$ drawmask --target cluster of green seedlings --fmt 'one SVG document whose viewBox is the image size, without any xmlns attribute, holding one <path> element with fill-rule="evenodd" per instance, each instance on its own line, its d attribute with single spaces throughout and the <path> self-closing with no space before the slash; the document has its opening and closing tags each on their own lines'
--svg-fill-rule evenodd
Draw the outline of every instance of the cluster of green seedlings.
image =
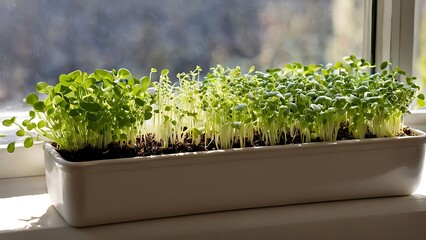
<svg viewBox="0 0 426 240">
<path fill-rule="evenodd" d="M 34 140 L 54 141 L 62 150 L 75 151 L 89 146 L 103 150 L 109 143 L 123 141 L 131 145 L 136 143 L 136 139 L 140 136 L 146 120 L 152 118 L 152 96 L 146 92 L 150 85 L 150 77 L 144 77 L 140 79 L 134 78 L 126 68 L 115 71 L 97 70 L 90 75 L 79 70 L 66 74 L 62 74 L 59 78 L 59 83 L 53 86 L 43 82 L 37 83 L 36 87 L 37 93 L 47 95 L 42 101 L 36 93 L 30 93 L 26 98 L 26 103 L 34 109 L 28 112 L 30 118 L 25 120 L 20 124 L 16 121 L 16 117 L 2 121 L 4 126 L 18 125 L 19 129 L 16 133 L 17 136 L 25 136 L 24 147 L 32 147 Z M 12 153 L 15 148 L 15 142 L 8 144 L 7 150 Z"/>
<path fill-rule="evenodd" d="M 354 138 L 363 139 L 368 133 L 377 137 L 390 137 L 399 134 L 402 128 L 402 115 L 408 112 L 408 107 L 415 97 L 418 87 L 413 83 L 414 78 L 406 77 L 404 71 L 399 68 L 391 69 L 390 62 L 383 62 L 380 73 L 370 74 L 372 65 L 362 59 L 351 56 L 333 65 L 329 65 L 324 68 L 320 65 L 312 65 L 304 66 L 299 63 L 289 64 L 281 69 L 271 69 L 264 72 L 255 71 L 252 67 L 249 72 L 244 74 L 239 67 L 232 69 L 218 66 L 210 71 L 202 82 L 199 81 L 200 73 L 199 67 L 194 72 L 178 74 L 179 86 L 171 85 L 167 75 L 162 74 L 158 83 L 154 84 L 157 108 L 154 112 L 152 130 L 165 146 L 181 141 L 185 137 L 191 138 L 194 144 L 198 144 L 202 135 L 206 146 L 212 142 L 216 144 L 216 148 L 227 149 L 232 147 L 236 141 L 243 148 L 247 142 L 253 145 L 255 133 L 268 145 L 280 144 L 280 139 L 299 135 L 302 142 L 309 142 L 313 139 L 324 141 L 336 141 L 339 128 L 346 125 Z M 420 105 L 424 105 L 424 96 L 421 94 L 417 96 Z M 402 77 L 406 84 L 399 81 Z"/>
<path fill-rule="evenodd" d="M 44 100 L 40 100 L 37 94 L 29 94 L 25 101 L 34 108 L 29 112 L 30 118 L 19 124 L 14 117 L 3 121 L 3 125 L 8 126 L 15 124 L 19 126 L 18 136 L 27 136 L 24 143 L 26 147 L 31 146 L 34 138 L 41 138 L 56 142 L 61 149 L 72 151 L 78 150 L 88 146 L 104 150 L 113 141 L 131 146 L 144 139 L 147 133 L 152 136 L 166 148 L 174 144 L 190 140 L 192 144 L 208 146 L 213 143 L 216 149 L 229 149 L 237 144 L 243 148 L 247 144 L 253 145 L 256 135 L 267 145 L 277 145 L 282 138 L 300 136 L 301 142 L 322 141 L 336 141 L 339 129 L 344 125 L 354 138 L 363 139 L 368 133 L 380 137 L 388 137 L 395 136 L 401 132 L 402 126 L 403 114 L 409 112 L 409 105 L 417 97 L 419 105 L 425 105 L 423 94 L 415 95 L 419 88 L 414 83 L 415 78 L 406 76 L 404 71 L 397 67 L 393 68 L 388 61 L 380 65 L 381 72 L 371 74 L 372 65 L 363 59 L 350 56 L 344 58 L 343 62 L 324 66 L 312 64 L 305 66 L 299 63 L 287 64 L 284 68 L 267 70 L 266 72 L 256 71 L 253 66 L 247 73 L 243 73 L 240 68 L 226 68 L 220 65 L 211 69 L 201 82 L 201 70 L 198 66 L 193 72 L 177 74 L 178 81 L 173 84 L 169 77 L 168 69 L 161 72 L 158 81 L 151 81 L 156 70 L 152 69 L 150 75 L 137 79 L 126 69 L 116 71 L 97 70 L 90 75 L 80 71 L 60 76 L 58 85 L 52 86 L 40 81 L 36 87 L 38 93 L 48 95 Z M 7 147 L 11 153 L 14 149 L 14 142 Z"/>
</svg>

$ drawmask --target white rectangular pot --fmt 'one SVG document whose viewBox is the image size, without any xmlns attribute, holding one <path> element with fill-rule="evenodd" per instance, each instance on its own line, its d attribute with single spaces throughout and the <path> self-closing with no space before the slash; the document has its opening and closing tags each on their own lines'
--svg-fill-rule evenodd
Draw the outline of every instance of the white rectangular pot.
<svg viewBox="0 0 426 240">
<path fill-rule="evenodd" d="M 83 162 L 69 162 L 63 159 L 50 144 L 44 144 L 46 175 L 48 191 L 53 204 L 66 221 L 72 226 L 85 226 L 154 218 L 238 209 L 323 201 L 402 195 L 411 194 L 416 188 L 420 180 L 424 155 L 425 132 L 415 131 L 418 136 L 370 139 L 265 147 L 261 147 L 203 152 Z"/>
</svg>

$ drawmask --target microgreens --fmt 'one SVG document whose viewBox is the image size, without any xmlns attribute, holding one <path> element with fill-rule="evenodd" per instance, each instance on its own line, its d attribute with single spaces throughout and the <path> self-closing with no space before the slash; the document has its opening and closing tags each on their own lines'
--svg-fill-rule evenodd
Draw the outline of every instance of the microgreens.
<svg viewBox="0 0 426 240">
<path fill-rule="evenodd" d="M 61 149 L 73 151 L 90 146 L 94 148 L 103 149 L 112 142 L 123 142 L 130 145 L 134 145 L 143 127 L 144 121 L 152 117 L 151 96 L 146 91 L 150 84 L 150 77 L 135 79 L 127 69 L 123 69 L 108 71 L 99 69 L 90 75 L 84 72 L 76 71 L 66 74 L 62 74 L 59 78 L 59 83 L 53 86 L 43 82 L 37 83 L 36 88 L 38 93 L 45 96 L 42 101 L 36 93 L 30 93 L 26 98 L 26 103 L 34 109 L 29 112 L 29 118 L 20 123 L 17 122 L 15 117 L 3 121 L 4 126 L 18 125 L 19 129 L 15 135 L 19 136 L 25 136 L 24 147 L 31 147 L 36 139 L 55 141 Z M 13 152 L 15 143 L 9 143 L 8 151 Z"/>
<path fill-rule="evenodd" d="M 265 72 L 255 71 L 253 66 L 247 74 L 242 73 L 240 68 L 226 68 L 219 65 L 208 73 L 203 82 L 199 81 L 200 68 L 189 74 L 183 73 L 178 75 L 179 86 L 164 85 L 164 80 L 155 85 L 157 93 L 157 106 L 164 106 L 155 112 L 160 115 L 156 119 L 164 118 L 164 122 L 154 122 L 154 133 L 158 135 L 158 140 L 164 141 L 166 146 L 171 143 L 181 142 L 184 137 L 190 137 L 196 144 L 200 135 L 204 135 L 205 145 L 215 144 L 215 148 L 227 149 L 236 145 L 244 147 L 247 142 L 253 145 L 254 134 L 258 134 L 267 145 L 279 144 L 289 136 L 293 138 L 299 135 L 302 143 L 314 140 L 327 141 L 336 141 L 341 126 L 347 126 L 351 135 L 355 138 L 365 138 L 368 133 L 380 137 L 396 136 L 402 129 L 402 115 L 408 112 L 408 107 L 419 88 L 413 83 L 414 78 L 406 77 L 404 72 L 398 68 L 392 69 L 390 63 L 386 62 L 381 65 L 381 72 L 374 74 L 369 73 L 372 65 L 363 59 L 350 56 L 341 61 L 324 67 L 312 64 L 304 66 L 300 63 L 287 64 L 283 69 L 270 69 Z M 424 101 L 424 96 L 420 93 L 417 97 L 420 104 Z M 406 84 L 399 80 L 405 80 Z"/>
<path fill-rule="evenodd" d="M 339 62 L 325 66 L 312 64 L 304 66 L 300 63 L 287 64 L 282 69 L 270 69 L 265 72 L 257 71 L 252 67 L 247 73 L 243 73 L 240 67 L 228 68 L 219 65 L 209 71 L 203 81 L 200 81 L 201 68 L 197 67 L 193 72 L 177 74 L 178 81 L 173 84 L 167 69 L 161 71 L 158 81 L 151 81 L 153 73 L 158 71 L 152 68 L 150 75 L 137 79 L 126 69 L 108 71 L 100 69 L 91 74 L 79 71 L 61 75 L 58 84 L 54 86 L 41 82 L 36 85 L 37 93 L 47 96 L 41 101 L 38 94 L 30 93 L 25 100 L 34 109 L 29 112 L 29 119 L 17 124 L 15 117 L 3 121 L 4 126 L 18 125 L 19 129 L 15 135 L 26 136 L 23 146 L 30 147 L 37 138 L 53 141 L 62 149 L 73 151 L 89 146 L 94 148 L 103 149 L 112 142 L 133 146 L 138 141 L 144 141 L 144 135 L 150 134 L 165 148 L 188 140 L 194 145 L 202 144 L 218 149 L 226 149 L 238 146 L 254 145 L 255 135 L 267 145 L 275 145 L 293 141 L 289 138 L 300 137 L 300 142 L 323 141 L 336 141 L 341 127 L 347 127 L 351 136 L 355 138 L 365 138 L 368 134 L 380 137 L 389 137 L 397 135 L 402 129 L 403 113 L 409 113 L 409 105 L 417 97 L 418 105 L 425 105 L 425 98 L 423 94 L 415 95 L 419 88 L 414 83 L 415 78 L 406 76 L 404 71 L 386 61 L 380 65 L 380 71 L 371 75 L 370 70 L 375 67 L 363 59 L 350 56 Z M 15 143 L 9 143 L 8 152 L 14 152 Z M 154 91 L 151 95 L 147 90 L 152 84 Z M 151 124 L 144 123 L 151 118 Z"/>
</svg>

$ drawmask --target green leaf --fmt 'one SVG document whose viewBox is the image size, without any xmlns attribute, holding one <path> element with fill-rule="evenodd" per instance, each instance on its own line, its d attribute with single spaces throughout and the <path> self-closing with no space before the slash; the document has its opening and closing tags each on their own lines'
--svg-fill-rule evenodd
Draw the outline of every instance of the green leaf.
<svg viewBox="0 0 426 240">
<path fill-rule="evenodd" d="M 26 119 L 22 121 L 22 125 L 25 126 L 27 126 L 30 122 L 30 120 Z"/>
<path fill-rule="evenodd" d="M 321 109 L 321 105 L 315 104 L 310 104 L 310 108 L 317 112 L 320 112 L 322 108 Z"/>
<path fill-rule="evenodd" d="M 91 78 L 87 78 L 83 83 L 84 88 L 87 89 L 95 85 L 97 81 L 95 80 L 97 79 Z"/>
<path fill-rule="evenodd" d="M 365 86 L 361 86 L 357 88 L 356 91 L 358 94 L 363 94 L 368 91 L 370 90 Z"/>
<path fill-rule="evenodd" d="M 350 109 L 351 110 L 354 112 L 358 112 L 360 109 L 360 107 L 358 106 L 351 106 Z"/>
<path fill-rule="evenodd" d="M 39 112 L 44 111 L 45 107 L 45 106 L 44 102 L 40 101 L 39 101 L 35 103 L 33 107 L 34 107 L 34 110 L 39 111 Z"/>
<path fill-rule="evenodd" d="M 31 137 L 27 137 L 24 141 L 24 146 L 25 148 L 29 148 L 33 146 L 33 138 Z"/>
<path fill-rule="evenodd" d="M 6 135 L 4 134 L 0 134 L 0 137 L 6 137 Z"/>
<path fill-rule="evenodd" d="M 251 66 L 248 73 L 250 74 L 250 73 L 254 72 L 255 68 L 255 66 Z M 197 67 L 198 67 L 198 66 L 197 65 Z"/>
<path fill-rule="evenodd" d="M 291 111 L 295 113 L 299 111 L 297 105 L 295 103 L 291 103 L 290 106 Z"/>
<path fill-rule="evenodd" d="M 122 88 L 119 86 L 117 85 L 113 87 L 113 90 L 116 95 L 116 96 L 121 97 L 122 95 Z"/>
<path fill-rule="evenodd" d="M 44 127 L 45 127 L 46 124 L 44 120 L 41 120 L 37 123 L 37 127 L 40 129 Z"/>
<path fill-rule="evenodd" d="M 332 107 L 329 107 L 325 112 L 329 114 L 332 114 L 336 112 L 336 109 Z"/>
<path fill-rule="evenodd" d="M 47 89 L 48 84 L 44 82 L 39 82 L 36 84 L 36 88 L 37 92 L 41 93 L 45 93 L 46 91 L 46 87 Z"/>
<path fill-rule="evenodd" d="M 91 112 L 98 112 L 102 109 L 101 105 L 95 102 L 86 102 L 82 101 L 81 103 L 80 101 L 80 107 L 84 110 Z"/>
<path fill-rule="evenodd" d="M 373 94 L 372 92 L 365 92 L 364 94 L 364 98 L 370 97 L 374 95 Z"/>
<path fill-rule="evenodd" d="M 89 112 L 89 113 L 86 114 L 87 119 L 90 121 L 94 122 L 98 120 L 98 117 L 96 115 Z"/>
<path fill-rule="evenodd" d="M 130 87 L 128 84 L 123 81 L 119 81 L 118 83 L 117 81 L 117 85 L 123 89 L 131 89 L 127 87 Z"/>
<path fill-rule="evenodd" d="M 350 95 L 349 99 L 352 104 L 355 105 L 359 105 L 361 101 L 360 98 L 357 97 L 353 95 Z"/>
<path fill-rule="evenodd" d="M 82 70 L 76 70 L 72 72 L 67 75 L 72 78 L 74 82 L 79 83 L 77 84 L 81 84 L 83 79 L 82 78 L 82 77 L 84 74 L 80 71 Z M 86 75 L 84 76 L 87 76 L 87 73 Z"/>
<path fill-rule="evenodd" d="M 56 93 L 60 93 L 64 95 L 70 93 L 72 90 L 67 86 L 61 83 L 59 83 L 55 86 L 54 90 Z"/>
<path fill-rule="evenodd" d="M 205 131 L 204 127 L 199 127 L 201 128 L 194 128 L 192 129 L 196 137 L 201 136 Z"/>
<path fill-rule="evenodd" d="M 132 73 L 128 72 L 130 71 L 124 68 L 120 68 L 118 71 L 118 76 L 122 79 L 126 79 L 131 78 L 132 75 L 130 74 Z"/>
<path fill-rule="evenodd" d="M 166 75 L 170 72 L 169 71 L 168 69 L 164 69 L 161 71 L 161 75 Z"/>
<path fill-rule="evenodd" d="M 12 125 L 13 125 L 13 122 L 14 124 L 16 118 L 14 117 L 15 118 L 7 119 L 3 120 L 2 123 L 4 126 L 8 127 Z"/>
<path fill-rule="evenodd" d="M 278 72 L 282 70 L 279 68 L 275 68 L 273 69 L 267 69 L 266 72 L 270 74 L 273 74 Z M 254 71 L 254 66 L 252 67 L 253 69 Z"/>
<path fill-rule="evenodd" d="M 56 111 L 52 108 L 48 108 L 46 112 L 47 115 L 51 117 L 53 117 L 53 115 L 55 112 Z"/>
<path fill-rule="evenodd" d="M 132 87 L 139 83 L 139 80 L 133 77 L 132 76 L 129 80 L 128 78 L 127 84 Z"/>
<path fill-rule="evenodd" d="M 115 86 L 115 85 L 112 79 L 104 78 L 102 78 L 102 81 L 103 85 L 99 85 L 100 88 L 109 88 Z"/>
<path fill-rule="evenodd" d="M 113 77 L 109 71 L 102 69 L 98 69 L 96 70 L 95 71 L 95 75 L 99 77 L 100 79 L 104 79 L 112 81 L 113 79 Z"/>
<path fill-rule="evenodd" d="M 134 124 L 135 123 L 137 119 L 134 117 L 130 117 L 129 119 L 129 123 L 132 124 Z"/>
<path fill-rule="evenodd" d="M 380 66 L 381 70 L 383 70 L 388 66 L 388 62 L 387 61 L 383 62 Z"/>
<path fill-rule="evenodd" d="M 141 90 L 141 86 L 139 85 L 134 85 L 132 89 L 132 92 L 131 92 L 133 96 L 136 96 Z"/>
<path fill-rule="evenodd" d="M 145 101 L 143 101 L 143 100 L 139 98 L 135 98 L 135 103 L 139 106 L 143 107 L 145 105 Z"/>
<path fill-rule="evenodd" d="M 13 153 L 15 149 L 15 142 L 10 142 L 12 143 L 9 143 L 7 147 L 7 151 L 10 153 Z"/>
<path fill-rule="evenodd" d="M 35 127 L 36 129 L 36 124 L 34 123 L 28 123 L 27 126 L 27 130 L 30 131 L 34 129 Z"/>
<path fill-rule="evenodd" d="M 33 110 L 29 111 L 29 115 L 31 118 L 35 118 L 36 114 L 35 111 L 31 111 Z"/>
<path fill-rule="evenodd" d="M 311 98 L 317 98 L 318 94 L 315 92 L 308 92 L 306 95 Z"/>
<path fill-rule="evenodd" d="M 372 96 L 374 97 L 369 97 L 365 98 L 366 101 L 370 103 L 378 102 L 378 101 L 382 100 L 382 97 L 380 96 Z"/>
<path fill-rule="evenodd" d="M 151 111 L 145 111 L 144 116 L 144 120 L 148 120 L 152 118 L 153 115 Z"/>
<path fill-rule="evenodd" d="M 39 99 L 37 95 L 34 93 L 30 93 L 26 98 L 26 103 L 31 106 L 32 106 L 36 103 L 37 103 Z"/>
<path fill-rule="evenodd" d="M 21 129 L 17 131 L 16 134 L 17 136 L 21 137 L 25 135 L 25 131 L 22 129 Z"/>
<path fill-rule="evenodd" d="M 6 120 L 3 120 L 2 124 L 3 122 L 3 126 L 8 127 L 12 126 L 13 122 L 8 119 L 4 119 Z"/>
<path fill-rule="evenodd" d="M 76 109 L 71 109 L 69 112 L 69 116 L 73 117 L 79 115 L 79 111 Z"/>
<path fill-rule="evenodd" d="M 297 62 L 293 64 L 299 69 L 302 69 L 303 67 L 303 65 L 301 63 Z"/>
<path fill-rule="evenodd" d="M 239 104 L 232 109 L 235 111 L 245 111 L 243 110 L 247 109 L 247 104 L 240 103 L 242 104 Z"/>
<path fill-rule="evenodd" d="M 58 104 L 62 102 L 63 101 L 65 100 L 61 97 L 62 96 L 56 95 L 53 99 L 53 101 L 51 101 L 55 104 Z"/>
<path fill-rule="evenodd" d="M 151 81 L 149 77 L 146 76 L 140 79 L 141 83 L 141 89 L 142 91 L 146 91 L 149 87 L 151 83 Z"/>
<path fill-rule="evenodd" d="M 332 99 L 326 96 L 320 96 L 315 100 L 315 104 L 322 104 L 326 105 L 331 104 L 329 103 L 333 100 Z"/>
<path fill-rule="evenodd" d="M 61 74 L 59 78 L 59 80 L 60 84 L 66 87 L 70 86 L 72 84 L 73 80 L 73 78 L 68 75 L 64 74 Z"/>
<path fill-rule="evenodd" d="M 406 72 L 400 68 L 398 67 L 396 67 L 395 70 L 397 73 L 404 75 L 406 75 Z"/>
<path fill-rule="evenodd" d="M 420 94 L 416 96 L 418 97 L 417 98 L 421 100 L 425 100 L 425 98 L 424 94 Z"/>
</svg>

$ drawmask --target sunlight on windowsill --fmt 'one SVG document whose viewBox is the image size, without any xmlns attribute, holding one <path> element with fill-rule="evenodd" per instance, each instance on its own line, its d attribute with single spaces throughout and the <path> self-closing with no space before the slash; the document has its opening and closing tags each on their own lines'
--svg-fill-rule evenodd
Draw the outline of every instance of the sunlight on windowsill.
<svg viewBox="0 0 426 240">
<path fill-rule="evenodd" d="M 41 227 L 41 222 L 43 217 L 47 214 L 48 210 L 51 206 L 51 202 L 47 193 L 43 194 L 31 195 L 24 196 L 20 196 L 7 198 L 0 198 L 0 210 L 1 214 L 0 221 L 0 231 L 13 230 L 34 228 Z"/>
<path fill-rule="evenodd" d="M 425 195 L 426 197 L 426 175 L 424 172 L 422 178 L 422 179 L 417 189 L 413 194 Z"/>
</svg>

